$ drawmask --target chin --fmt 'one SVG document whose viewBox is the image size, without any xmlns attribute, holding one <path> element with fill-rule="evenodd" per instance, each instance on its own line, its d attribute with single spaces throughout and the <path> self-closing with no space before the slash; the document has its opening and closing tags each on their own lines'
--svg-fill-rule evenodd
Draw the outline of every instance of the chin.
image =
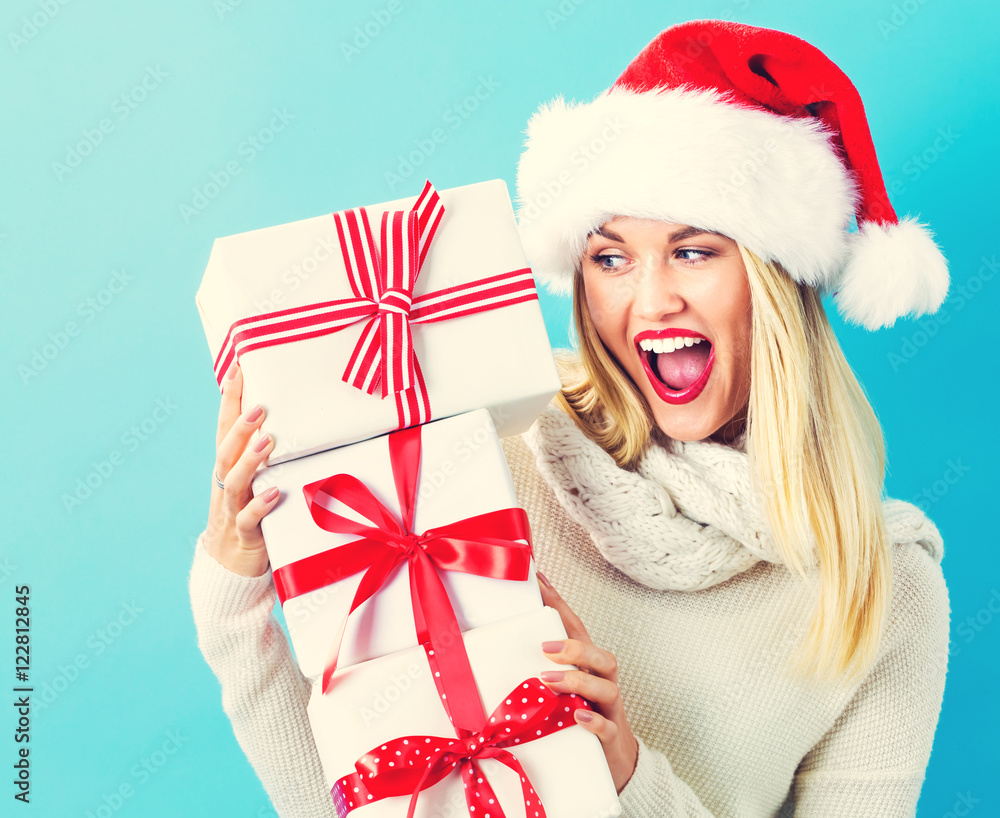
<svg viewBox="0 0 1000 818">
<path fill-rule="evenodd" d="M 711 436 L 724 425 L 725 421 L 720 423 L 706 422 L 703 413 L 691 410 L 679 412 L 673 407 L 666 406 L 653 411 L 654 422 L 661 432 L 675 440 L 683 442 L 699 441 Z"/>
<path fill-rule="evenodd" d="M 710 385 L 695 400 L 679 405 L 666 402 L 651 388 L 640 388 L 640 392 L 650 408 L 654 423 L 662 433 L 675 440 L 682 442 L 701 441 L 714 435 L 729 425 L 737 415 L 745 419 L 745 409 L 741 412 L 733 411 L 734 402 L 731 395 L 719 395 Z M 740 405 L 745 406 L 750 393 L 748 389 L 745 398 Z M 738 432 L 744 427 L 741 422 Z"/>
</svg>

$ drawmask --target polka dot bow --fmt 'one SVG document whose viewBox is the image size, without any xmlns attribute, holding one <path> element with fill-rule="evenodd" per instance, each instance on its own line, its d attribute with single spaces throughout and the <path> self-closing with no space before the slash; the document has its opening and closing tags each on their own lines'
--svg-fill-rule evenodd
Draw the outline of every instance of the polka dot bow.
<svg viewBox="0 0 1000 818">
<path fill-rule="evenodd" d="M 412 818 L 419 793 L 459 769 L 464 780 L 466 800 L 471 818 L 506 818 L 495 794 L 477 761 L 492 757 L 518 774 L 527 818 L 545 818 L 544 808 L 521 764 L 508 748 L 549 735 L 574 724 L 573 710 L 592 708 L 586 700 L 574 694 L 556 694 L 536 678 L 522 683 L 509 694 L 488 718 L 482 730 L 466 737 L 409 736 L 392 740 L 363 755 L 355 764 L 356 771 L 338 780 L 331 791 L 338 814 L 342 818 L 354 809 L 387 797 L 411 795 L 407 818 Z"/>
</svg>

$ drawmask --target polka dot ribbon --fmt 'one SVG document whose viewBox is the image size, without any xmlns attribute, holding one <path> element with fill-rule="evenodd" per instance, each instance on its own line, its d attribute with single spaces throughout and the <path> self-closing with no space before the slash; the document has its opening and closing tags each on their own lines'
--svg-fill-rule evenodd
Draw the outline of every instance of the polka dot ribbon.
<svg viewBox="0 0 1000 818">
<path fill-rule="evenodd" d="M 233 322 L 216 358 L 215 371 L 220 388 L 231 362 L 252 350 L 334 333 L 358 322 L 366 322 L 341 379 L 368 394 L 395 397 L 400 428 L 430 421 L 431 411 L 426 386 L 413 346 L 411 325 L 441 321 L 538 299 L 530 267 L 518 269 L 415 297 L 413 290 L 433 238 L 445 212 L 438 193 L 428 179 L 411 210 L 383 212 L 378 244 L 365 207 L 333 213 L 343 260 L 354 297 L 259 314 Z"/>
<path fill-rule="evenodd" d="M 412 818 L 420 792 L 459 770 L 463 778 L 469 815 L 473 818 L 505 818 L 494 791 L 478 763 L 481 759 L 492 758 L 510 768 L 520 779 L 526 818 L 545 818 L 545 810 L 532 784 L 515 755 L 507 749 L 548 735 L 575 724 L 573 710 L 592 708 L 586 700 L 574 694 L 556 694 L 534 677 L 517 686 L 492 713 L 481 730 L 466 737 L 407 736 L 384 743 L 363 755 L 355 764 L 355 771 L 338 780 L 330 791 L 340 818 L 360 807 L 388 797 L 410 795 L 407 818 Z"/>
</svg>

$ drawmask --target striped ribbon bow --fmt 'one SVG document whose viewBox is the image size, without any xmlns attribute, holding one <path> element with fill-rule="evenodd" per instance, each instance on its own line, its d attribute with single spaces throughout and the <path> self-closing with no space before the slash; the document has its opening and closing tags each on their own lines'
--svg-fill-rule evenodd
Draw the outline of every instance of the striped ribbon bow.
<svg viewBox="0 0 1000 818">
<path fill-rule="evenodd" d="M 432 240 L 444 211 L 439 195 L 428 181 L 413 208 L 408 211 L 388 211 L 382 214 L 379 249 L 377 253 L 367 212 L 363 207 L 333 214 L 352 291 L 370 317 L 343 374 L 344 381 L 373 395 L 381 384 L 381 397 L 413 388 L 422 379 L 413 349 L 411 326 L 412 292 Z"/>
<path fill-rule="evenodd" d="M 413 348 L 412 325 L 451 319 L 538 299 L 530 268 L 518 269 L 414 297 L 413 290 L 432 241 L 445 212 L 438 193 L 428 179 L 410 211 L 387 211 L 382 215 L 379 239 L 377 245 L 368 214 L 363 206 L 334 214 L 344 265 L 354 297 L 306 305 L 252 316 L 233 322 L 215 361 L 215 373 L 220 387 L 231 362 L 254 349 L 302 340 L 336 332 L 358 322 L 366 322 L 341 379 L 369 394 L 395 395 L 399 428 L 427 422 L 432 418 L 426 384 Z"/>
</svg>

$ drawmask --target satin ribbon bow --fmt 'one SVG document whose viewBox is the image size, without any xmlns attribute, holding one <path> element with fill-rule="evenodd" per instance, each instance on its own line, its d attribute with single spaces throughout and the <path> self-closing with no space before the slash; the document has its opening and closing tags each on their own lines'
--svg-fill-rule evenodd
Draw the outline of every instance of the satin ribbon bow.
<svg viewBox="0 0 1000 818">
<path fill-rule="evenodd" d="M 283 602 L 365 570 L 349 610 L 340 623 L 322 677 L 322 691 L 328 692 L 349 616 L 384 585 L 398 566 L 407 562 L 417 643 L 429 645 L 431 660 L 440 671 L 441 689 L 452 692 L 445 702 L 456 729 L 473 730 L 483 722 L 483 712 L 454 611 L 437 570 L 453 570 L 493 578 L 524 581 L 529 575 L 531 554 L 529 522 L 522 508 L 508 508 L 471 517 L 418 534 L 413 531 L 421 449 L 421 427 L 412 427 L 387 435 L 394 480 L 402 519 L 398 521 L 358 478 L 345 474 L 335 475 L 302 487 L 313 520 L 326 531 L 359 535 L 360 539 L 279 568 L 272 573 L 279 598 Z M 336 498 L 373 524 L 369 526 L 329 511 L 326 497 Z"/>
<path fill-rule="evenodd" d="M 356 762 L 355 771 L 337 781 L 331 792 L 338 815 L 342 818 L 354 809 L 387 797 L 411 795 L 406 818 L 412 818 L 420 792 L 434 785 L 458 768 L 463 777 L 469 814 L 475 818 L 505 818 L 496 795 L 478 763 L 481 759 L 492 758 L 514 771 L 519 776 L 526 815 L 545 818 L 545 810 L 520 762 L 507 748 L 543 737 L 575 724 L 573 710 L 592 709 L 588 702 L 575 694 L 557 694 L 535 677 L 517 686 L 500 704 L 477 732 L 465 737 L 409 736 L 392 740 L 369 751 Z"/>
</svg>

